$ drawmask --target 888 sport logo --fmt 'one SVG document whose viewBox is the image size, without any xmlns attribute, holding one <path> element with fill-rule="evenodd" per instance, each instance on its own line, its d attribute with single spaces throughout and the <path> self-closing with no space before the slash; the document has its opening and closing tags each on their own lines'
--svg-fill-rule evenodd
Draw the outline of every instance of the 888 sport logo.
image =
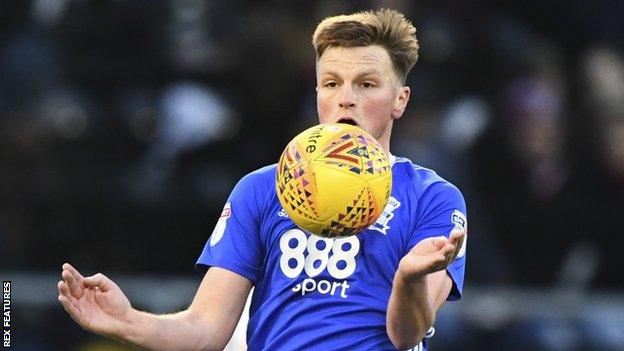
<svg viewBox="0 0 624 351">
<path fill-rule="evenodd" d="M 360 243 L 357 236 L 336 239 L 324 238 L 313 235 L 308 236 L 301 229 L 292 229 L 285 232 L 280 239 L 280 267 L 283 274 L 290 278 L 298 278 L 304 271 L 307 276 L 290 290 L 303 296 L 315 292 L 325 295 L 338 296 L 347 299 L 349 286 L 346 279 L 354 273 L 356 268 L 356 262 L 355 258 L 360 249 Z M 326 271 L 334 279 L 320 279 L 314 278 Z"/>
</svg>

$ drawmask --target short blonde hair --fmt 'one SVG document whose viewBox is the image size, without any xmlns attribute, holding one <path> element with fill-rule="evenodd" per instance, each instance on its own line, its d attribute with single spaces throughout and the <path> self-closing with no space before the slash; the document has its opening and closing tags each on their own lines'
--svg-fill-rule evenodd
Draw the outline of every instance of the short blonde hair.
<svg viewBox="0 0 624 351">
<path fill-rule="evenodd" d="M 313 35 L 312 41 L 318 61 L 326 49 L 334 47 L 348 48 L 353 47 L 361 47 L 373 45 L 378 45 L 386 49 L 392 61 L 395 72 L 404 85 L 408 73 L 417 61 L 419 45 L 416 35 L 416 28 L 398 11 L 386 9 L 381 10 L 360 12 L 348 15 L 341 15 L 329 17 L 320 22 Z"/>
</svg>

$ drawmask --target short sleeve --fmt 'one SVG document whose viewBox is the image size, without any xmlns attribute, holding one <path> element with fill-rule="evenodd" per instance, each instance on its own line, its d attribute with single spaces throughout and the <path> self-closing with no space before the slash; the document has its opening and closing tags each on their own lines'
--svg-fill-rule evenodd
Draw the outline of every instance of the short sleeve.
<svg viewBox="0 0 624 351">
<path fill-rule="evenodd" d="M 411 237 L 409 243 L 409 249 L 424 239 L 431 237 L 444 235 L 448 237 L 452 229 L 456 226 L 462 226 L 467 232 L 467 226 L 466 207 L 464 199 L 460 191 L 453 185 L 445 181 L 441 181 L 430 185 L 420 198 L 418 202 L 418 211 L 416 228 Z M 453 282 L 453 286 L 450 294 L 447 300 L 457 300 L 461 298 L 464 280 L 467 236 L 464 241 L 463 246 L 456 259 L 447 267 L 447 271 Z"/>
<path fill-rule="evenodd" d="M 260 192 L 265 188 L 258 184 L 262 179 L 252 173 L 242 178 L 233 190 L 228 199 L 210 237 L 207 241 L 201 254 L 196 263 L 197 270 L 204 273 L 209 267 L 214 266 L 226 269 L 246 277 L 255 283 L 259 276 L 263 262 L 263 251 L 259 232 L 262 207 L 264 197 Z"/>
</svg>

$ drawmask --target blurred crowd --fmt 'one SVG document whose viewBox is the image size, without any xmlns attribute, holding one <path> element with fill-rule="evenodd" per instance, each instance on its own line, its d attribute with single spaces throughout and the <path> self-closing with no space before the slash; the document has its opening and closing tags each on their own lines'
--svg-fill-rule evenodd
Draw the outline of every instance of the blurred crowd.
<svg viewBox="0 0 624 351">
<path fill-rule="evenodd" d="M 357 1 L 131 0 L 125 1 L 34 0 L 0 2 L 0 264 L 3 269 L 55 271 L 68 259 L 85 270 L 189 274 L 230 190 L 241 176 L 263 165 L 275 163 L 288 139 L 316 122 L 315 65 L 311 36 L 317 22 L 328 15 L 388 6 L 404 12 L 417 27 L 422 53 L 407 82 L 413 91 L 407 113 L 395 125 L 391 151 L 435 171 L 460 187 L 467 199 L 469 222 L 467 285 L 545 287 L 602 290 L 624 288 L 621 227 L 624 204 L 624 28 L 620 23 L 624 5 L 615 1 L 507 1 Z"/>
</svg>

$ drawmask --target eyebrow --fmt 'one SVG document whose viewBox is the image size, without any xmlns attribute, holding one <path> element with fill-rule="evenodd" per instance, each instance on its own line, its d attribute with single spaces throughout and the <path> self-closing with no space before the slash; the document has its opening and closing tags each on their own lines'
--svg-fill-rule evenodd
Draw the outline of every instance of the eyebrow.
<svg viewBox="0 0 624 351">
<path fill-rule="evenodd" d="M 356 77 L 359 78 L 372 75 L 377 75 L 381 76 L 382 75 L 380 71 L 373 69 L 371 70 L 369 70 L 358 73 Z M 336 77 L 340 75 L 336 72 L 334 71 L 329 71 L 321 73 L 321 75 L 330 75 Z"/>
</svg>

